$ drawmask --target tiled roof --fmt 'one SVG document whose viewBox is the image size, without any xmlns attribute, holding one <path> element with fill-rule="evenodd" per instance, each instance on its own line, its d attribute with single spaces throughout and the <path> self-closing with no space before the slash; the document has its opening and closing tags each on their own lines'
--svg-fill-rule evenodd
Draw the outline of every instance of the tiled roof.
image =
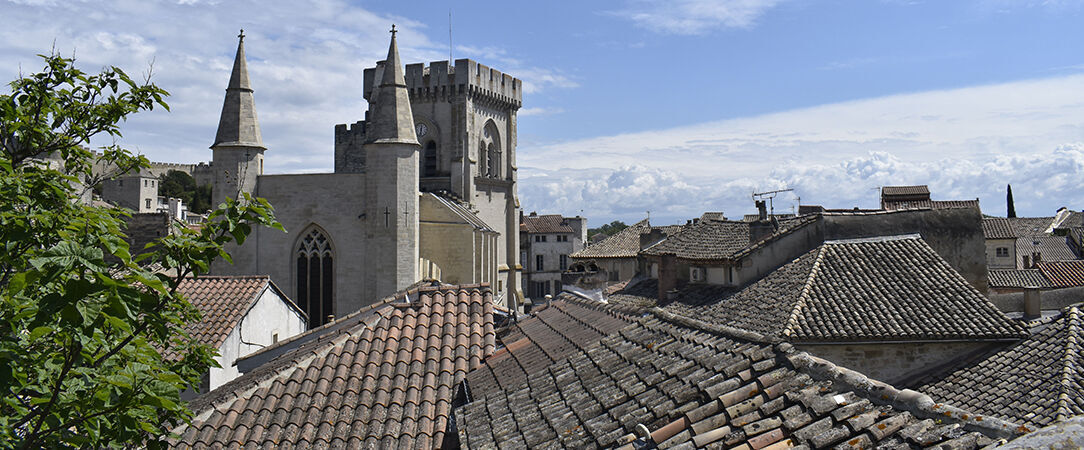
<svg viewBox="0 0 1084 450">
<path fill-rule="evenodd" d="M 1054 217 L 1019 218 L 1011 218 L 1007 219 L 1012 227 L 1014 232 L 1017 237 L 1047 236 L 1046 231 L 1052 224 Z"/>
<path fill-rule="evenodd" d="M 531 215 L 522 217 L 521 225 L 523 229 L 529 233 L 574 233 L 574 230 L 568 224 L 563 216 L 559 215 Z"/>
<path fill-rule="evenodd" d="M 258 300 L 259 296 L 271 283 L 268 276 L 202 276 L 198 278 L 184 278 L 178 287 L 178 292 L 202 313 L 202 319 L 198 322 L 191 323 L 185 328 L 199 343 L 213 348 L 218 349 L 252 306 Z M 279 293 L 283 301 L 295 309 L 300 310 L 286 296 Z M 167 351 L 167 359 L 176 356 Z"/>
<path fill-rule="evenodd" d="M 970 208 L 980 208 L 978 199 L 974 200 L 949 200 L 945 201 L 939 200 L 920 200 L 886 201 L 884 204 L 885 209 L 890 211 L 894 210 L 911 209 L 947 209 Z"/>
<path fill-rule="evenodd" d="M 1067 237 L 1063 236 L 1035 236 L 1031 237 L 1021 237 L 1016 240 L 1016 248 L 1017 256 L 1021 261 L 1019 267 L 1023 265 L 1023 259 L 1026 255 L 1030 261 L 1032 258 L 1032 254 L 1036 251 L 1040 253 L 1040 261 L 1068 261 L 1077 259 L 1077 256 L 1072 247 Z"/>
<path fill-rule="evenodd" d="M 327 332 L 328 336 L 315 339 L 190 403 L 195 415 L 192 424 L 179 430 L 178 447 L 246 446 L 432 448 L 442 445 L 457 383 L 495 349 L 492 295 L 487 285 L 426 287 L 406 295 L 412 302 L 389 300 L 371 309 L 342 318 L 309 333 Z"/>
<path fill-rule="evenodd" d="M 1027 269 L 1023 270 L 1007 269 L 992 269 L 988 271 L 989 286 L 997 288 L 1014 288 L 1037 287 L 1044 288 L 1052 286 L 1050 282 L 1042 273 L 1039 269 Z"/>
<path fill-rule="evenodd" d="M 1084 260 L 1078 260 L 1074 261 L 1054 261 L 1040 262 L 1037 269 L 1049 280 L 1051 285 L 1055 287 L 1065 287 L 1084 286 Z"/>
<path fill-rule="evenodd" d="M 1023 337 L 1027 333 L 1020 325 L 1009 319 L 973 287 L 917 235 L 828 242 L 736 292 L 721 286 L 688 285 L 685 289 L 695 291 L 692 296 L 680 291 L 677 301 L 665 307 L 675 313 L 793 341 L 818 342 L 889 340 L 998 339 Z"/>
<path fill-rule="evenodd" d="M 913 186 L 886 186 L 882 187 L 882 195 L 885 196 L 912 195 L 929 195 L 930 193 L 927 185 L 915 185 Z"/>
<path fill-rule="evenodd" d="M 585 300 L 579 300 L 572 294 L 562 293 L 552 302 L 529 318 L 520 320 L 510 327 L 509 333 L 498 339 L 499 349 L 484 362 L 483 366 L 468 373 L 467 380 L 471 397 L 480 398 L 504 388 L 515 387 L 526 381 L 529 374 L 537 372 L 576 349 L 576 345 L 587 345 L 632 323 L 632 318 L 616 310 L 597 303 L 592 305 Z"/>
<path fill-rule="evenodd" d="M 640 250 L 640 234 L 658 230 L 662 232 L 664 236 L 672 236 L 683 228 L 679 225 L 658 226 L 652 227 L 647 220 L 647 218 L 622 230 L 607 238 L 570 255 L 574 258 L 635 258 Z"/>
<path fill-rule="evenodd" d="M 1062 309 L 1062 313 L 1034 331 L 1031 336 L 1009 347 L 964 361 L 954 368 L 921 381 L 917 385 L 937 401 L 949 402 L 981 413 L 1019 422 L 1035 427 L 1045 426 L 1073 415 L 1084 414 L 1084 362 L 1080 355 L 1084 337 L 1082 330 L 1084 319 L 1081 304 Z"/>
<path fill-rule="evenodd" d="M 656 306 L 658 293 L 658 280 L 649 278 L 640 280 L 634 278 L 627 283 L 625 287 L 607 296 L 606 300 L 609 304 L 632 311 L 642 311 Z"/>
<path fill-rule="evenodd" d="M 455 416 L 461 442 L 468 448 L 588 448 L 600 447 L 647 448 L 727 448 L 747 443 L 750 448 L 784 448 L 789 446 L 867 448 L 875 445 L 899 448 L 923 447 L 939 444 L 966 449 L 989 445 L 994 437 L 1007 437 L 1024 432 L 1017 424 L 972 415 L 950 405 L 934 404 L 927 396 L 911 391 L 901 391 L 782 344 L 775 345 L 743 339 L 693 321 L 682 321 L 655 309 L 654 313 L 592 345 L 575 343 L 577 348 L 564 358 L 533 374 L 526 382 L 469 402 L 456 410 Z"/>
<path fill-rule="evenodd" d="M 1004 218 L 988 217 L 984 217 L 982 223 L 983 232 L 985 239 L 1014 239 L 1017 237 L 1010 219 Z"/>
<path fill-rule="evenodd" d="M 650 224 L 646 218 L 626 228 L 603 240 L 593 244 L 577 252 L 572 253 L 570 256 L 574 258 L 608 258 L 635 257 L 640 249 L 640 242 L 639 238 L 641 233 L 650 231 Z"/>
<path fill-rule="evenodd" d="M 819 216 L 805 216 L 779 221 L 780 228 L 767 238 L 757 242 L 750 242 L 751 223 L 731 221 L 700 221 L 683 227 L 681 231 L 661 242 L 642 251 L 642 254 L 651 256 L 672 255 L 689 260 L 715 260 L 736 258 L 755 248 L 819 220 Z"/>
</svg>

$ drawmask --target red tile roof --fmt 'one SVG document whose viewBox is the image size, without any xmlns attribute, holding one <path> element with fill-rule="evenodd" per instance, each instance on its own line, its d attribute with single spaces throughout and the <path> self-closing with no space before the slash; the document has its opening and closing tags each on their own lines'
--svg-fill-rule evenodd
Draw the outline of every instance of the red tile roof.
<svg viewBox="0 0 1084 450">
<path fill-rule="evenodd" d="M 468 374 L 467 381 L 472 397 L 480 398 L 505 388 L 513 387 L 527 381 L 528 375 L 537 372 L 576 349 L 576 345 L 587 345 L 632 323 L 633 317 L 600 303 L 591 304 L 569 293 L 562 293 L 555 300 L 528 319 L 523 319 L 511 326 L 508 333 L 498 341 L 503 347 L 486 360 L 484 365 Z"/>
<path fill-rule="evenodd" d="M 559 215 L 534 215 L 530 216 L 523 216 L 521 224 L 521 229 L 529 233 L 574 233 L 575 231 L 568 224 L 563 216 Z"/>
<path fill-rule="evenodd" d="M 495 345 L 492 294 L 487 285 L 426 287 L 406 294 L 406 303 L 403 295 L 337 321 L 311 332 L 329 335 L 307 340 L 297 348 L 192 402 L 195 417 L 191 425 L 179 429 L 178 447 L 194 447 L 239 445 L 308 447 L 427 448 L 442 446 L 457 386 L 471 368 L 479 366 L 484 358 L 493 353 Z"/>
<path fill-rule="evenodd" d="M 1054 287 L 1065 287 L 1084 286 L 1084 260 L 1077 260 L 1073 261 L 1055 261 L 1039 262 L 1038 268 Z"/>
<path fill-rule="evenodd" d="M 261 293 L 269 287 L 275 290 L 283 301 L 303 315 L 303 312 L 275 287 L 268 276 L 202 276 L 198 278 L 185 278 L 178 287 L 178 292 L 200 311 L 203 317 L 199 322 L 190 324 L 185 328 L 199 343 L 218 349 L 224 341 L 258 299 Z M 170 358 L 176 356 L 167 350 L 165 357 Z"/>
</svg>

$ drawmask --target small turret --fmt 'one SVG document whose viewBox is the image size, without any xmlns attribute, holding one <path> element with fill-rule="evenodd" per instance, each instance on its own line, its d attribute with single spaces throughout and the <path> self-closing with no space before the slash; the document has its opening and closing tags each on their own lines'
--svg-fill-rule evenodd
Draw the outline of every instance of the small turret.
<svg viewBox="0 0 1084 450">
<path fill-rule="evenodd" d="M 369 122 L 366 126 L 366 143 L 395 143 L 418 144 L 414 128 L 414 122 L 402 66 L 400 62 L 395 35 L 396 31 L 393 26 L 391 41 L 380 84 L 371 95 L 372 101 L 369 106 Z"/>
<path fill-rule="evenodd" d="M 232 72 L 227 89 L 214 144 L 210 147 L 213 151 L 212 170 L 214 174 L 212 196 L 213 205 L 221 204 L 226 198 L 241 198 L 243 193 L 255 194 L 257 176 L 263 173 L 263 154 L 267 147 L 263 145 L 254 102 L 253 90 L 250 86 L 244 48 L 244 37 L 243 31 L 238 35 L 239 41 Z"/>
</svg>

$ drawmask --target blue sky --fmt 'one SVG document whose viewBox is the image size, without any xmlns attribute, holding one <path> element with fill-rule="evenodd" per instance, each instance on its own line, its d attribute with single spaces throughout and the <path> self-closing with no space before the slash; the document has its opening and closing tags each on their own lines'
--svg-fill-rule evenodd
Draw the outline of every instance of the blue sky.
<svg viewBox="0 0 1084 450">
<path fill-rule="evenodd" d="M 55 47 L 91 70 L 110 63 L 138 73 L 154 61 L 154 80 L 171 92 L 172 113 L 156 111 L 128 121 L 124 143 L 155 160 L 190 162 L 207 160 L 239 27 L 243 28 L 270 173 L 330 171 L 333 125 L 360 120 L 365 109 L 360 90 L 360 71 L 385 55 L 390 24 L 397 23 L 404 62 L 447 59 L 449 10 L 452 15 L 452 56 L 472 58 L 525 80 L 526 95 L 519 123 L 518 157 L 521 201 L 525 210 L 573 215 L 583 211 L 594 225 L 617 219 L 634 222 L 651 210 L 652 223 L 675 223 L 714 210 L 735 218 L 753 210 L 750 192 L 788 187 L 797 191 L 777 198 L 777 210 L 787 210 L 798 202 L 832 207 L 875 206 L 877 186 L 928 183 L 936 199 L 979 199 L 986 214 L 1004 214 L 1004 184 L 1012 182 L 1020 214 L 1052 215 L 1059 206 L 1084 209 L 1084 68 L 1084 2 L 1047 0 L 899 1 L 704 0 L 581 2 L 307 2 L 177 1 L 62 2 L 49 0 L 0 0 L 0 14 L 10 26 L 0 32 L 0 78 L 8 80 L 41 66 L 33 55 Z"/>
</svg>

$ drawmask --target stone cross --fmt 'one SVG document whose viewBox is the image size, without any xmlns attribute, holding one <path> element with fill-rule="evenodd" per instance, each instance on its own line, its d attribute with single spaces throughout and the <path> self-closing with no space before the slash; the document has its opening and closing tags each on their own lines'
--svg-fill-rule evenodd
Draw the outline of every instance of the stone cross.
<svg viewBox="0 0 1084 450">
<path fill-rule="evenodd" d="M 386 207 L 385 210 L 384 214 L 385 216 L 385 226 L 388 227 L 389 225 L 389 221 L 390 211 L 388 207 Z"/>
<path fill-rule="evenodd" d="M 243 39 L 245 36 L 242 28 L 240 31 L 239 36 L 238 34 L 239 39 L 243 41 Z"/>
<path fill-rule="evenodd" d="M 397 34 L 397 31 L 394 24 L 393 24 L 391 29 L 390 32 L 393 36 L 393 38 L 396 32 Z"/>
</svg>

